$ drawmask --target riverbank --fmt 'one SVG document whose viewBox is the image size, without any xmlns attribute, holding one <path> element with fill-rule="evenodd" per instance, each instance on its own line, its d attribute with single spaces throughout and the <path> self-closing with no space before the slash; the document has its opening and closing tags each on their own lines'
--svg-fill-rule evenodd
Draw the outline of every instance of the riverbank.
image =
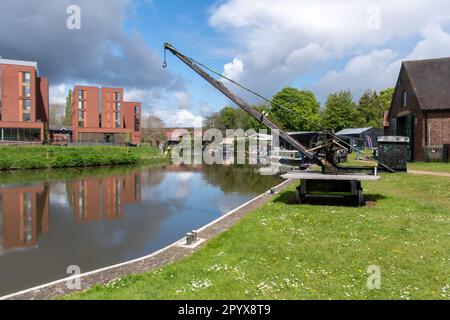
<svg viewBox="0 0 450 320">
<path fill-rule="evenodd" d="M 223 232 L 239 221 L 242 217 L 273 199 L 274 195 L 268 193 L 264 193 L 240 206 L 232 211 L 220 216 L 214 221 L 206 225 L 198 230 L 199 236 L 202 240 L 192 246 L 185 246 L 185 241 L 176 242 L 152 254 L 130 261 L 107 267 L 90 272 L 81 275 L 81 289 L 86 289 L 100 283 L 109 283 L 117 278 L 137 273 L 141 273 L 158 268 L 191 255 L 196 250 L 202 247 L 205 240 L 210 240 Z M 57 281 L 22 291 L 2 298 L 5 299 L 48 299 L 74 292 L 67 287 L 68 278 Z M 274 190 L 280 191 L 289 186 L 291 182 L 287 181 L 274 188 Z M 133 231 L 139 233 L 135 228 Z M 146 228 L 146 233 L 150 230 Z M 76 260 L 72 255 L 72 260 Z"/>
<path fill-rule="evenodd" d="M 97 286 L 85 292 L 67 297 L 73 299 L 338 299 L 450 299 L 450 273 L 448 266 L 450 260 L 448 231 L 450 226 L 450 179 L 437 177 L 402 174 L 384 174 L 381 181 L 364 183 L 368 206 L 360 208 L 314 203 L 304 206 L 293 205 L 295 184 L 269 203 L 246 216 L 232 228 L 209 242 L 206 246 L 189 257 L 155 271 L 139 275 L 126 276 L 103 286 Z M 366 272 L 369 266 L 381 267 L 381 289 L 369 291 L 366 285 L 369 276 Z"/>
<path fill-rule="evenodd" d="M 0 148 L 0 171 L 28 169 L 70 168 L 85 167 L 93 167 L 117 165 L 136 165 L 166 163 L 168 162 L 167 157 L 161 153 L 159 149 L 151 147 L 127 147 L 105 146 L 80 146 L 74 147 L 52 146 L 6 146 Z"/>
</svg>

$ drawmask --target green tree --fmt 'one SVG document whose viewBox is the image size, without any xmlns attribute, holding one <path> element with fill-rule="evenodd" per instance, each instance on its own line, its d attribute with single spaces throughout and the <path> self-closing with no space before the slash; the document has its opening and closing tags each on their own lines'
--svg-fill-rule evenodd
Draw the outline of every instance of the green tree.
<svg viewBox="0 0 450 320">
<path fill-rule="evenodd" d="M 206 130 L 214 128 L 216 129 L 223 130 L 223 126 L 222 122 L 220 118 L 220 113 L 218 112 L 213 114 L 212 114 L 206 118 L 203 122 L 203 130 L 207 131 Z"/>
<path fill-rule="evenodd" d="M 142 142 L 152 144 L 158 141 L 160 144 L 167 142 L 167 138 L 162 132 L 161 134 L 161 129 L 166 127 L 165 122 L 159 117 L 155 114 L 150 114 L 143 118 L 142 125 L 143 132 L 142 137 Z"/>
<path fill-rule="evenodd" d="M 65 126 L 71 126 L 72 124 L 72 100 L 73 94 L 72 90 L 69 90 L 68 96 L 66 98 L 66 103 L 64 119 L 63 124 Z"/>
<path fill-rule="evenodd" d="M 389 111 L 391 106 L 394 93 L 395 90 L 396 89 L 391 87 L 381 91 L 379 94 L 379 98 L 384 111 Z"/>
<path fill-rule="evenodd" d="M 246 115 L 245 119 L 244 120 L 244 127 L 243 127 L 245 131 L 252 129 L 258 132 L 259 130 L 263 130 L 267 129 L 262 123 L 249 114 L 245 113 Z M 266 105 L 263 104 L 259 105 L 253 106 L 253 108 L 261 113 L 265 113 L 269 115 L 268 118 L 272 121 L 276 121 L 270 113 L 270 109 L 271 108 Z"/>
<path fill-rule="evenodd" d="M 236 128 L 237 110 L 232 107 L 228 106 L 221 110 L 219 114 L 223 127 L 224 130 L 229 129 L 234 129 Z"/>
<path fill-rule="evenodd" d="M 242 129 L 246 131 L 250 129 L 253 129 L 257 131 L 261 129 L 265 129 L 267 128 L 241 108 L 224 107 L 222 110 L 207 117 L 203 123 L 204 130 L 214 128 L 220 130 L 224 132 L 228 129 Z M 266 105 L 260 104 L 262 105 L 251 106 L 260 112 L 264 112 L 269 113 L 269 109 Z"/>
<path fill-rule="evenodd" d="M 327 99 L 325 110 L 323 114 L 323 123 L 326 128 L 330 129 L 334 129 L 335 131 L 339 131 L 345 128 L 350 128 L 355 127 L 357 114 L 356 105 L 353 101 L 353 97 L 350 91 L 341 91 L 339 92 L 330 94 Z"/>
<path fill-rule="evenodd" d="M 373 127 L 381 129 L 383 128 L 384 113 L 390 109 L 392 98 L 394 92 L 394 88 L 389 88 L 379 92 L 368 90 L 364 93 L 360 99 L 358 107 L 357 126 L 362 127 Z"/>
<path fill-rule="evenodd" d="M 273 98 L 274 103 L 272 106 L 271 112 L 279 125 L 286 131 L 307 131 L 318 130 L 321 121 L 320 112 L 320 105 L 315 96 L 311 91 L 305 91 L 287 87 L 278 92 Z M 278 106 L 277 104 L 281 105 L 288 109 L 293 111 L 292 113 Z"/>
</svg>

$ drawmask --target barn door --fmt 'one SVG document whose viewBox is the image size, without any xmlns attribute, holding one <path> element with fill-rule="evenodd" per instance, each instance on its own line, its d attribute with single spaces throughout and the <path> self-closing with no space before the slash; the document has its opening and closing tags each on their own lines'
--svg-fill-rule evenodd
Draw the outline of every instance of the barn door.
<svg viewBox="0 0 450 320">
<path fill-rule="evenodd" d="M 414 159 L 414 115 L 410 113 L 406 118 L 406 133 L 410 140 L 410 143 L 408 153 L 408 159 L 409 161 L 413 161 Z"/>
</svg>

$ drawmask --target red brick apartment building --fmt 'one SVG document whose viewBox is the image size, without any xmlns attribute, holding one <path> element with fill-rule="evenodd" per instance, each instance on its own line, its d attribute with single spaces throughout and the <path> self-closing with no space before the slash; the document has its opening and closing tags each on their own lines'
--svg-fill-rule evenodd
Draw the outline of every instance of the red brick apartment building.
<svg viewBox="0 0 450 320">
<path fill-rule="evenodd" d="M 432 146 L 442 146 L 450 144 L 450 58 L 435 59 L 403 62 L 393 98 L 391 108 L 385 122 L 385 135 L 391 135 L 406 136 L 410 138 L 410 161 L 421 161 L 426 160 L 426 148 Z"/>
<path fill-rule="evenodd" d="M 48 79 L 39 76 L 38 66 L 36 62 L 9 60 L 0 58 L 0 143 L 42 143 L 45 139 L 45 127 L 48 123 L 49 101 Z"/>
<path fill-rule="evenodd" d="M 90 86 L 80 86 L 76 85 L 73 91 L 72 107 L 73 135 L 73 141 L 79 143 L 100 143 L 123 144 L 130 143 L 139 144 L 141 140 L 141 103 L 137 102 L 125 102 L 123 97 L 125 91 L 121 88 L 101 88 Z"/>
</svg>

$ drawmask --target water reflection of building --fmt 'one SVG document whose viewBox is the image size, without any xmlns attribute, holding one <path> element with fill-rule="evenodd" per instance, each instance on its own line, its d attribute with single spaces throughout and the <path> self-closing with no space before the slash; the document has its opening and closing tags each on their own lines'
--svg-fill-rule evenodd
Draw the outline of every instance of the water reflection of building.
<svg viewBox="0 0 450 320">
<path fill-rule="evenodd" d="M 47 233 L 49 229 L 49 196 L 48 189 L 43 183 L 37 185 L 29 186 L 0 188 L 0 253 L 21 249 L 31 248 L 37 246 L 38 238 L 41 234 Z"/>
<path fill-rule="evenodd" d="M 120 176 L 116 176 L 79 180 L 71 182 L 71 204 L 74 216 L 77 220 L 88 221 L 94 221 L 104 219 L 114 219 L 124 217 L 124 205 L 140 202 L 141 198 L 141 172 Z"/>
</svg>

